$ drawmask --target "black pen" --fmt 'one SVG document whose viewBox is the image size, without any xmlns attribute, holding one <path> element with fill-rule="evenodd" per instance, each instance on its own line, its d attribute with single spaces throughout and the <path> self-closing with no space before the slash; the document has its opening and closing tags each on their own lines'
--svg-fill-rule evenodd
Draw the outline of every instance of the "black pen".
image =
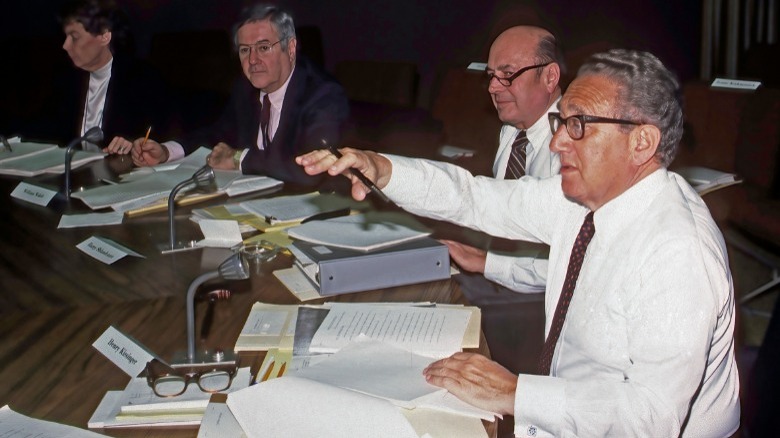
<svg viewBox="0 0 780 438">
<path fill-rule="evenodd" d="M 384 201 L 390 203 L 390 199 L 368 178 L 364 174 L 358 170 L 350 167 L 349 172 L 356 177 L 367 187 Z M 342 155 L 335 146 L 329 145 L 328 148 L 331 153 L 338 158 L 342 158 Z"/>
</svg>

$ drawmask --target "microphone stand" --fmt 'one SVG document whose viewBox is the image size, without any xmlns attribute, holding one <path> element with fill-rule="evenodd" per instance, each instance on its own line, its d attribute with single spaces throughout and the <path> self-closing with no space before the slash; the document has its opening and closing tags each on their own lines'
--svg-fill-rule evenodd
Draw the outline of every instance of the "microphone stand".
<svg viewBox="0 0 780 438">
<path fill-rule="evenodd" d="M 207 164 L 202 167 L 195 172 L 192 177 L 177 184 L 170 193 L 168 199 L 169 244 L 167 248 L 163 247 L 162 253 L 172 252 L 179 249 L 176 245 L 175 228 L 174 220 L 175 198 L 179 191 L 183 188 L 189 185 L 195 185 L 197 190 L 207 193 L 212 192 L 216 190 L 216 176 L 213 169 Z"/>
<path fill-rule="evenodd" d="M 70 202 L 71 188 L 71 164 L 72 158 L 75 153 L 75 146 L 84 141 L 95 143 L 102 141 L 104 135 L 102 129 L 96 125 L 95 127 L 91 128 L 82 136 L 78 137 L 70 142 L 66 147 L 64 167 L 65 174 L 64 185 L 64 195 L 66 200 Z"/>
</svg>

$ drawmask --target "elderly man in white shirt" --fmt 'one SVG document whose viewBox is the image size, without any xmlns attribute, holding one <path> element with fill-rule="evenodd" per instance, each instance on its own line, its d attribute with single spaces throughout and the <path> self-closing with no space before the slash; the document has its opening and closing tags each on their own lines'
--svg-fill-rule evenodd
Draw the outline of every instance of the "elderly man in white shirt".
<svg viewBox="0 0 780 438">
<path fill-rule="evenodd" d="M 500 142 L 493 166 L 494 177 L 500 179 L 514 179 L 525 176 L 544 178 L 557 174 L 560 168 L 560 160 L 557 154 L 550 151 L 549 144 L 552 137 L 547 120 L 547 112 L 554 111 L 561 94 L 559 83 L 562 65 L 555 37 L 547 30 L 534 26 L 514 26 L 502 32 L 491 45 L 486 71 L 489 79 L 488 89 L 499 118 L 504 124 L 500 133 Z M 541 292 L 545 289 L 547 266 L 546 254 L 541 253 L 537 248 L 525 248 L 510 254 L 487 251 L 451 240 L 443 240 L 449 248 L 452 258 L 466 271 L 481 273 L 488 279 L 515 292 Z M 528 139 L 527 143 L 516 145 L 524 149 L 522 171 L 506 171 L 518 136 Z M 464 292 L 473 300 L 488 285 L 469 277 Z M 488 292 L 488 297 L 495 295 Z"/>
<path fill-rule="evenodd" d="M 499 181 L 473 176 L 457 166 L 345 149 L 338 160 L 326 151 L 315 151 L 296 159 L 308 173 L 346 174 L 353 180 L 352 196 L 362 200 L 370 191 L 345 170 L 359 169 L 399 205 L 410 211 L 476 228 L 494 235 L 549 243 L 551 249 L 546 297 L 546 343 L 540 362 L 540 375 L 516 375 L 484 356 L 462 352 L 431 364 L 423 373 L 429 383 L 443 387 L 470 404 L 505 415 L 515 415 L 515 436 L 670 436 L 702 437 L 731 436 L 739 427 L 739 381 L 734 355 L 735 305 L 725 243 L 704 202 L 682 178 L 666 169 L 674 157 L 683 130 L 678 80 L 650 53 L 616 50 L 592 56 L 581 68 L 559 104 L 560 112 L 549 115 L 554 136 L 550 147 L 561 155 L 561 175 L 544 180 Z M 495 210 L 495 204 L 506 205 L 506 210 Z"/>
</svg>

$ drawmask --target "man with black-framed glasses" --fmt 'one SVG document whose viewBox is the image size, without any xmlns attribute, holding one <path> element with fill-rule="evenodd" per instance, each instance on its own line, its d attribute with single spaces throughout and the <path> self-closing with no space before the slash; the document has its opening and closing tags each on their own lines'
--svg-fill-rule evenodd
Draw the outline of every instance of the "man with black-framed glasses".
<svg viewBox="0 0 780 438">
<path fill-rule="evenodd" d="M 499 118 L 503 123 L 493 167 L 493 176 L 498 179 L 515 179 L 525 176 L 544 178 L 557 174 L 560 167 L 559 156 L 548 149 L 552 135 L 548 127 L 547 114 L 554 109 L 561 96 L 560 79 L 564 65 L 554 34 L 538 26 L 514 26 L 502 32 L 491 45 L 486 70 L 486 86 Z M 443 240 L 449 249 L 451 257 L 463 270 L 483 274 L 485 276 L 459 275 L 464 292 L 475 305 L 524 298 L 514 297 L 510 292 L 543 292 L 546 284 L 547 261 L 545 251 L 536 247 L 522 248 L 513 254 L 492 252 L 451 240 Z M 485 282 L 485 278 L 497 284 Z"/>
<path fill-rule="evenodd" d="M 458 353 L 429 365 L 423 373 L 427 381 L 482 409 L 514 417 L 515 437 L 583 436 L 726 437 L 735 434 L 740 423 L 739 380 L 734 351 L 735 301 L 725 242 L 700 195 L 680 176 L 667 170 L 678 149 L 684 128 L 679 80 L 651 53 L 617 49 L 594 55 L 584 63 L 558 105 L 560 113 L 549 116 L 554 133 L 550 148 L 561 156 L 561 175 L 545 179 L 526 178 L 513 182 L 477 177 L 454 165 L 343 148 L 338 159 L 324 149 L 296 158 L 308 173 L 343 174 L 352 180 L 352 195 L 360 201 L 370 192 L 349 170 L 358 169 L 399 206 L 415 214 L 446 220 L 502 237 L 549 243 L 551 252 L 545 301 L 545 342 L 537 374 L 515 374 L 480 354 Z"/>
<path fill-rule="evenodd" d="M 234 43 L 246 80 L 240 78 L 234 86 L 228 103 L 219 119 L 214 124 L 177 140 L 161 144 L 152 139 L 139 138 L 134 141 L 132 154 L 134 163 L 139 166 L 147 166 L 178 159 L 202 146 L 214 147 L 206 162 L 216 169 L 239 170 L 246 174 L 266 175 L 301 186 L 316 186 L 322 179 L 306 175 L 294 162 L 294 156 L 321 146 L 323 140 L 332 143 L 338 142 L 349 114 L 347 97 L 342 87 L 322 69 L 298 54 L 294 23 L 290 14 L 274 5 L 259 3 L 243 10 L 233 29 Z"/>
</svg>

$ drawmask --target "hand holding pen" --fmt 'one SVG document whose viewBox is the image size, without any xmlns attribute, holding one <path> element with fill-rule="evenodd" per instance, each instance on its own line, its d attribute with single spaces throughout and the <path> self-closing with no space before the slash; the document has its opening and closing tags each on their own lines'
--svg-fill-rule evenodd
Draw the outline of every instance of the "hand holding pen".
<svg viewBox="0 0 780 438">
<path fill-rule="evenodd" d="M 314 151 L 296 158 L 296 163 L 304 167 L 305 172 L 310 175 L 314 175 L 326 172 L 331 175 L 343 174 L 352 180 L 352 195 L 357 200 L 363 200 L 369 193 L 373 192 L 386 202 L 390 202 L 389 198 L 383 193 L 377 184 L 389 179 L 391 168 L 389 160 L 376 153 L 345 148 L 347 155 L 342 155 L 341 151 L 330 145 L 323 139 L 322 144 L 326 149 Z M 366 174 L 375 175 L 375 180 L 370 179 Z M 333 156 L 338 160 L 334 164 Z"/>
</svg>

